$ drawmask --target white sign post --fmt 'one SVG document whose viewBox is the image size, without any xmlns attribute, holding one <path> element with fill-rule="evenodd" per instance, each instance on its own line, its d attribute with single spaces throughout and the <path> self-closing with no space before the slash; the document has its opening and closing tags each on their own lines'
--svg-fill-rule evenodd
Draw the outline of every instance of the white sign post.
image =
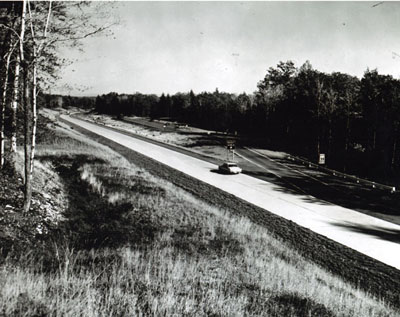
<svg viewBox="0 0 400 317">
<path fill-rule="evenodd" d="M 319 154 L 319 164 L 324 165 L 325 163 L 325 154 Z"/>
<path fill-rule="evenodd" d="M 227 157 L 229 161 L 229 151 L 233 152 L 232 153 L 232 161 L 234 161 L 234 154 L 235 144 L 235 140 L 226 140 L 227 146 Z"/>
</svg>

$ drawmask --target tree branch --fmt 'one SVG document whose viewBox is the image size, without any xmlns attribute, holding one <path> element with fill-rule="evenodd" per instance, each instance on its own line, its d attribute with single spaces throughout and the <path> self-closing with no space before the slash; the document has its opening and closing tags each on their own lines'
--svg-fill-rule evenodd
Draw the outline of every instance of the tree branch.
<svg viewBox="0 0 400 317">
<path fill-rule="evenodd" d="M 35 45 L 35 33 L 33 24 L 32 20 L 33 21 L 31 10 L 30 1 L 28 0 L 28 9 L 30 20 L 30 25 L 31 33 L 34 45 Z"/>
<path fill-rule="evenodd" d="M 19 42 L 19 38 L 12 46 L 10 50 L 4 55 L 3 59 L 9 58 L 10 55 L 10 58 L 15 48 Z"/>
<path fill-rule="evenodd" d="M 112 24 L 102 27 L 99 28 L 91 32 L 85 34 L 81 36 L 74 37 L 70 37 L 65 39 L 59 39 L 51 41 L 51 44 L 53 44 L 57 42 L 64 42 L 81 40 L 96 34 L 99 33 L 100 33 L 114 25 L 116 25 L 116 23 L 112 23 Z"/>
<path fill-rule="evenodd" d="M 46 24 L 44 29 L 43 36 L 45 38 L 47 37 L 47 33 L 49 25 L 51 13 L 52 13 L 52 0 L 50 0 L 49 3 L 48 16 L 47 14 Z"/>
<path fill-rule="evenodd" d="M 11 28 L 4 24 L 0 23 L 0 27 L 3 27 L 11 31 L 20 39 L 20 36 L 17 31 L 16 31 L 12 28 Z"/>
</svg>

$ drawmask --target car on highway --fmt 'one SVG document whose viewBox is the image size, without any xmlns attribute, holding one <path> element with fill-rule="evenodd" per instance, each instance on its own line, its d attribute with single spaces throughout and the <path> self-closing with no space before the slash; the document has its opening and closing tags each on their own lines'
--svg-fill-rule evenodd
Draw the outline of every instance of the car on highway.
<svg viewBox="0 0 400 317">
<path fill-rule="evenodd" d="M 222 173 L 234 174 L 238 174 L 242 172 L 242 169 L 236 164 L 238 163 L 230 162 L 226 162 L 222 164 L 218 167 L 218 170 Z"/>
</svg>

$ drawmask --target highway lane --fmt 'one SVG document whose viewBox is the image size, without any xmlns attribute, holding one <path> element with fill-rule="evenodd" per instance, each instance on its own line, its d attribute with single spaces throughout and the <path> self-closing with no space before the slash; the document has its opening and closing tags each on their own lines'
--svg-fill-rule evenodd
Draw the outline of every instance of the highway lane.
<svg viewBox="0 0 400 317">
<path fill-rule="evenodd" d="M 364 213 L 400 225 L 399 194 L 392 194 L 389 189 L 383 190 L 368 185 L 361 182 L 357 183 L 355 179 L 332 175 L 322 171 L 290 161 L 285 157 L 270 157 L 261 150 L 256 150 L 249 148 L 241 148 L 236 151 L 247 162 L 243 165 L 244 173 L 279 185 L 285 188 L 289 192 L 293 194 L 304 194 L 313 196 L 322 201 L 332 203 Z"/>
<path fill-rule="evenodd" d="M 219 188 L 242 199 L 312 230 L 329 238 L 394 267 L 400 269 L 400 244 L 394 240 L 385 239 L 369 232 L 381 232 L 389 234 L 400 234 L 400 226 L 345 208 L 319 200 L 308 194 L 294 194 L 288 191 L 286 187 L 243 174 L 232 176 L 223 175 L 211 172 L 217 169 L 216 165 L 136 138 L 84 121 L 63 115 L 62 118 L 149 157 L 209 184 Z"/>
<path fill-rule="evenodd" d="M 295 183 L 302 184 L 298 182 L 305 178 L 311 181 L 320 188 L 326 186 L 333 190 L 338 190 L 342 186 L 346 187 L 346 191 L 348 191 L 349 187 L 356 188 L 354 187 L 365 188 L 359 184 L 333 176 L 323 172 L 311 169 L 289 161 L 283 158 L 272 158 L 258 150 L 247 148 L 241 148 L 237 150 L 239 155 L 253 165 L 258 167 L 258 171 L 263 169 L 269 173 L 273 174 L 277 177 L 285 180 L 289 185 L 292 181 L 294 186 Z M 255 168 L 249 168 L 248 170 L 250 174 Z M 260 176 L 262 176 L 261 172 Z"/>
</svg>

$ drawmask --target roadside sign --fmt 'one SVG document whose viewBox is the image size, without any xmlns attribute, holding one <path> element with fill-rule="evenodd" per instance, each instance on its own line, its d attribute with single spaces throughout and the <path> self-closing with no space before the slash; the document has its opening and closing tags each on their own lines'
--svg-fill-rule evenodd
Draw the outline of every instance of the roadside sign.
<svg viewBox="0 0 400 317">
<path fill-rule="evenodd" d="M 233 139 L 226 139 L 227 156 L 227 160 L 229 160 L 229 155 L 231 151 L 232 154 L 232 161 L 234 161 L 234 154 L 235 144 L 235 140 Z"/>
<path fill-rule="evenodd" d="M 320 154 L 319 157 L 319 164 L 325 164 L 325 154 Z"/>
<path fill-rule="evenodd" d="M 235 149 L 235 140 L 229 139 L 226 140 L 226 145 L 228 150 L 232 150 Z"/>
</svg>

